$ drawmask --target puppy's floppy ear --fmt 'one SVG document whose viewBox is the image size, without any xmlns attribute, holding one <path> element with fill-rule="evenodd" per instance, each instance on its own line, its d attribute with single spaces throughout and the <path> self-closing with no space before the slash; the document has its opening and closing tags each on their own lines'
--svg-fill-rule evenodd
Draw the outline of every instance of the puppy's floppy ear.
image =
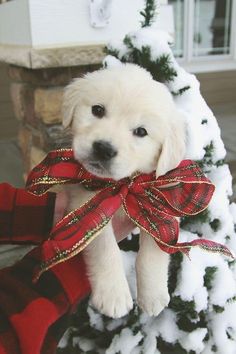
<svg viewBox="0 0 236 354">
<path fill-rule="evenodd" d="M 168 128 L 169 128 L 166 136 L 162 145 L 160 153 L 158 160 L 156 171 L 156 175 L 157 177 L 165 174 L 169 171 L 177 167 L 179 163 L 183 160 L 185 153 L 186 144 L 185 143 L 185 126 L 183 118 L 180 112 L 176 111 L 171 119 L 171 123 Z"/>
<path fill-rule="evenodd" d="M 76 108 L 79 102 L 82 90 L 83 85 L 84 87 L 84 82 L 87 81 L 83 78 L 78 78 L 80 79 L 75 79 L 65 88 L 63 97 L 62 108 L 62 114 L 63 118 L 62 122 L 64 127 L 67 128 L 71 125 Z"/>
</svg>

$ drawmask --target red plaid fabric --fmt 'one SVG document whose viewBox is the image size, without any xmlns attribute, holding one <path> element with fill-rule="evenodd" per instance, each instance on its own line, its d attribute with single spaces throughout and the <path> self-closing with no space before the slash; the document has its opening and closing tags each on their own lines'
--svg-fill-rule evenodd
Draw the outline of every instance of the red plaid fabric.
<svg viewBox="0 0 236 354">
<path fill-rule="evenodd" d="M 40 197 L 33 195 L 22 189 L 17 189 L 4 182 L 0 187 L 0 242 L 21 244 L 26 243 L 38 244 L 47 239 L 52 226 L 53 214 L 56 193 L 47 193 Z"/>
<path fill-rule="evenodd" d="M 214 191 L 214 186 L 204 175 L 202 171 L 196 163 L 190 160 L 185 160 L 175 169 L 156 179 L 155 172 L 148 174 L 140 174 L 117 181 L 110 179 L 103 179 L 91 174 L 80 164 L 74 158 L 72 149 L 52 151 L 41 163 L 32 170 L 28 178 L 27 185 L 28 190 L 37 195 L 42 195 L 51 187 L 58 184 L 79 183 L 91 190 L 98 190 L 97 194 L 81 207 L 65 216 L 51 231 L 50 238 L 42 244 L 42 263 L 40 269 L 36 273 L 36 279 L 45 271 L 57 264 L 73 257 L 86 247 L 101 231 L 105 227 L 119 207 L 122 206 L 129 218 L 138 226 L 152 236 L 160 247 L 167 253 L 173 253 L 181 251 L 187 254 L 192 246 L 197 246 L 213 252 L 219 252 L 232 257 L 230 251 L 224 246 L 201 238 L 185 243 L 178 243 L 179 226 L 176 217 L 196 214 L 204 210 L 208 205 Z"/>
<path fill-rule="evenodd" d="M 75 309 L 75 305 L 85 296 L 89 293 L 90 288 L 86 274 L 84 262 L 80 255 L 71 259 L 64 264 L 59 264 L 49 271 L 43 274 L 37 283 L 33 285 L 32 280 L 34 268 L 38 266 L 40 262 L 40 250 L 37 248 L 32 251 L 13 267 L 6 268 L 0 271 L 1 284 L 0 285 L 0 354 L 53 354 L 56 350 L 57 344 L 66 328 L 67 321 L 69 313 Z"/>
<path fill-rule="evenodd" d="M 27 255 L 19 262 L 13 266 L 0 270 L 0 354 L 53 354 L 56 350 L 57 344 L 67 325 L 68 314 L 72 311 L 80 299 L 87 295 L 90 289 L 83 260 L 80 255 L 63 264 L 59 264 L 43 275 L 36 284 L 32 284 L 32 278 L 35 267 L 38 267 L 41 261 L 40 248 L 37 247 Z M 51 193 L 38 198 L 20 189 L 16 189 L 7 184 L 0 184 L 0 230 L 1 234 L 0 242 L 9 243 L 20 243 L 24 242 L 39 243 L 44 241 L 52 225 L 55 195 Z M 39 223 L 39 229 L 34 225 Z M 33 212 L 28 212 L 31 207 Z"/>
</svg>

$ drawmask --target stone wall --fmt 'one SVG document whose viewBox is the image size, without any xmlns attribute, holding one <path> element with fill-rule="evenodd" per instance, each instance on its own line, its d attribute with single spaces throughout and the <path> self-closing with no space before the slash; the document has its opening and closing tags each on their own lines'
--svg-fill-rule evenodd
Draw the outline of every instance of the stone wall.
<svg viewBox="0 0 236 354">
<path fill-rule="evenodd" d="M 64 130 L 61 123 L 62 121 L 61 108 L 63 92 L 64 87 L 75 77 L 80 77 L 87 72 L 98 69 L 96 64 L 91 66 L 83 66 L 75 67 L 40 69 L 34 70 L 10 65 L 8 70 L 11 83 L 11 95 L 15 116 L 19 122 L 19 143 L 22 153 L 25 171 L 27 172 L 44 157 L 47 152 L 53 149 L 64 147 L 70 147 L 71 138 L 69 132 Z"/>
<path fill-rule="evenodd" d="M 18 129 L 16 121 L 14 115 L 12 107 L 10 95 L 9 90 L 10 92 L 10 85 L 8 76 L 7 71 L 7 66 L 6 64 L 0 63 L 0 139 L 10 139 L 15 138 Z"/>
</svg>

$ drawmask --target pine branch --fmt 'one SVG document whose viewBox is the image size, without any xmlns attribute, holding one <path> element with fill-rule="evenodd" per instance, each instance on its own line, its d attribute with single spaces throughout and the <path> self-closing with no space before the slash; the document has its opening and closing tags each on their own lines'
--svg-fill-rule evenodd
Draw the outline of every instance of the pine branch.
<svg viewBox="0 0 236 354">
<path fill-rule="evenodd" d="M 185 301 L 179 296 L 172 296 L 171 303 L 170 301 L 169 307 L 175 311 L 176 312 L 182 314 L 180 315 L 185 315 L 189 317 L 189 318 L 196 319 L 198 318 L 198 313 L 195 308 L 195 304 L 194 300 L 189 301 Z"/>
<path fill-rule="evenodd" d="M 217 270 L 217 267 L 206 267 L 205 270 L 204 281 L 204 285 L 207 289 L 208 291 L 212 289 L 212 283 L 214 279 L 215 274 Z"/>
<path fill-rule="evenodd" d="M 210 222 L 210 217 L 208 209 L 205 209 L 204 211 L 196 215 L 192 216 L 188 216 L 181 218 L 181 222 L 180 224 L 181 228 L 188 230 L 188 226 L 198 222 L 201 223 L 205 223 Z"/>
<path fill-rule="evenodd" d="M 121 58 L 121 62 L 129 62 L 137 64 L 149 71 L 153 77 L 153 79 L 162 83 L 167 82 L 173 81 L 177 74 L 175 70 L 171 65 L 171 60 L 169 54 L 162 54 L 158 59 L 153 60 L 151 54 L 151 48 L 148 46 L 144 46 L 140 49 L 138 49 L 133 45 L 131 36 L 126 36 L 124 39 L 124 43 L 127 48 L 127 54 Z"/>
<path fill-rule="evenodd" d="M 169 293 L 172 294 L 176 288 L 178 279 L 177 280 L 178 275 L 178 271 L 180 270 L 183 258 L 183 254 L 181 252 L 177 252 L 179 253 L 172 254 L 170 259 L 169 270 L 169 274 L 168 285 Z"/>
<path fill-rule="evenodd" d="M 140 11 L 140 15 L 144 18 L 143 19 L 141 22 L 141 27 L 147 27 L 151 26 L 151 25 L 155 20 L 156 14 L 156 10 L 157 6 L 156 5 L 156 1 L 154 0 L 146 0 L 146 2 L 144 10 Z"/>
<path fill-rule="evenodd" d="M 104 49 L 104 53 L 107 55 L 110 55 L 116 57 L 118 60 L 119 56 L 119 52 L 118 50 L 111 47 L 106 46 Z"/>
<path fill-rule="evenodd" d="M 173 343 L 169 343 L 164 340 L 161 336 L 158 336 L 156 339 L 156 346 L 158 349 L 160 353 L 166 353 L 185 354 L 190 354 L 190 352 L 188 352 L 184 349 L 182 347 L 178 342 Z"/>
<path fill-rule="evenodd" d="M 184 87 L 179 89 L 179 90 L 175 92 L 173 91 L 171 92 L 173 96 L 177 96 L 181 95 L 185 92 L 190 89 L 190 86 L 188 85 Z"/>
<path fill-rule="evenodd" d="M 225 308 L 221 306 L 217 305 L 213 305 L 213 309 L 216 313 L 220 313 L 224 312 Z"/>
<path fill-rule="evenodd" d="M 207 169 L 208 167 L 213 165 L 212 156 L 213 158 L 214 149 L 214 145 L 212 140 L 209 144 L 204 147 L 205 152 L 204 156 L 202 160 L 198 160 L 197 162 L 199 166 L 203 169 L 206 174 L 208 170 Z"/>
<path fill-rule="evenodd" d="M 216 232 L 220 229 L 221 225 L 221 223 L 219 219 L 217 218 L 216 217 L 213 221 L 209 222 L 210 225 L 213 231 Z"/>
</svg>

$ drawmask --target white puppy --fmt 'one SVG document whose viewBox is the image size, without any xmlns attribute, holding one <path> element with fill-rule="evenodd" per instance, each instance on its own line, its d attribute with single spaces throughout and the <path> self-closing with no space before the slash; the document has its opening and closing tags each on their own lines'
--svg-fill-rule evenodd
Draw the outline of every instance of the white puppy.
<svg viewBox="0 0 236 354">
<path fill-rule="evenodd" d="M 91 173 L 101 177 L 110 177 L 117 180 L 131 175 L 137 171 L 147 173 L 157 170 L 155 175 L 159 176 L 176 167 L 183 158 L 185 150 L 185 136 L 184 125 L 180 114 L 177 110 L 170 93 L 164 85 L 153 80 L 150 74 L 145 70 L 133 64 L 127 64 L 116 68 L 100 70 L 88 74 L 82 78 L 76 79 L 66 88 L 64 98 L 64 127 L 71 126 L 73 135 L 73 148 L 75 156 L 84 166 Z M 121 254 L 115 239 L 112 226 L 110 222 L 102 233 L 85 248 L 84 255 L 92 290 L 92 304 L 101 312 L 111 317 L 120 317 L 126 314 L 133 306 L 129 288 L 123 268 Z M 152 238 L 141 231 L 140 246 L 136 261 L 138 305 L 151 316 L 156 316 L 169 303 L 169 297 L 167 285 L 168 277 L 168 255 L 161 250 Z M 70 200 L 69 210 L 77 208 L 89 199 L 94 193 L 86 191 L 81 187 L 73 187 Z"/>
</svg>

